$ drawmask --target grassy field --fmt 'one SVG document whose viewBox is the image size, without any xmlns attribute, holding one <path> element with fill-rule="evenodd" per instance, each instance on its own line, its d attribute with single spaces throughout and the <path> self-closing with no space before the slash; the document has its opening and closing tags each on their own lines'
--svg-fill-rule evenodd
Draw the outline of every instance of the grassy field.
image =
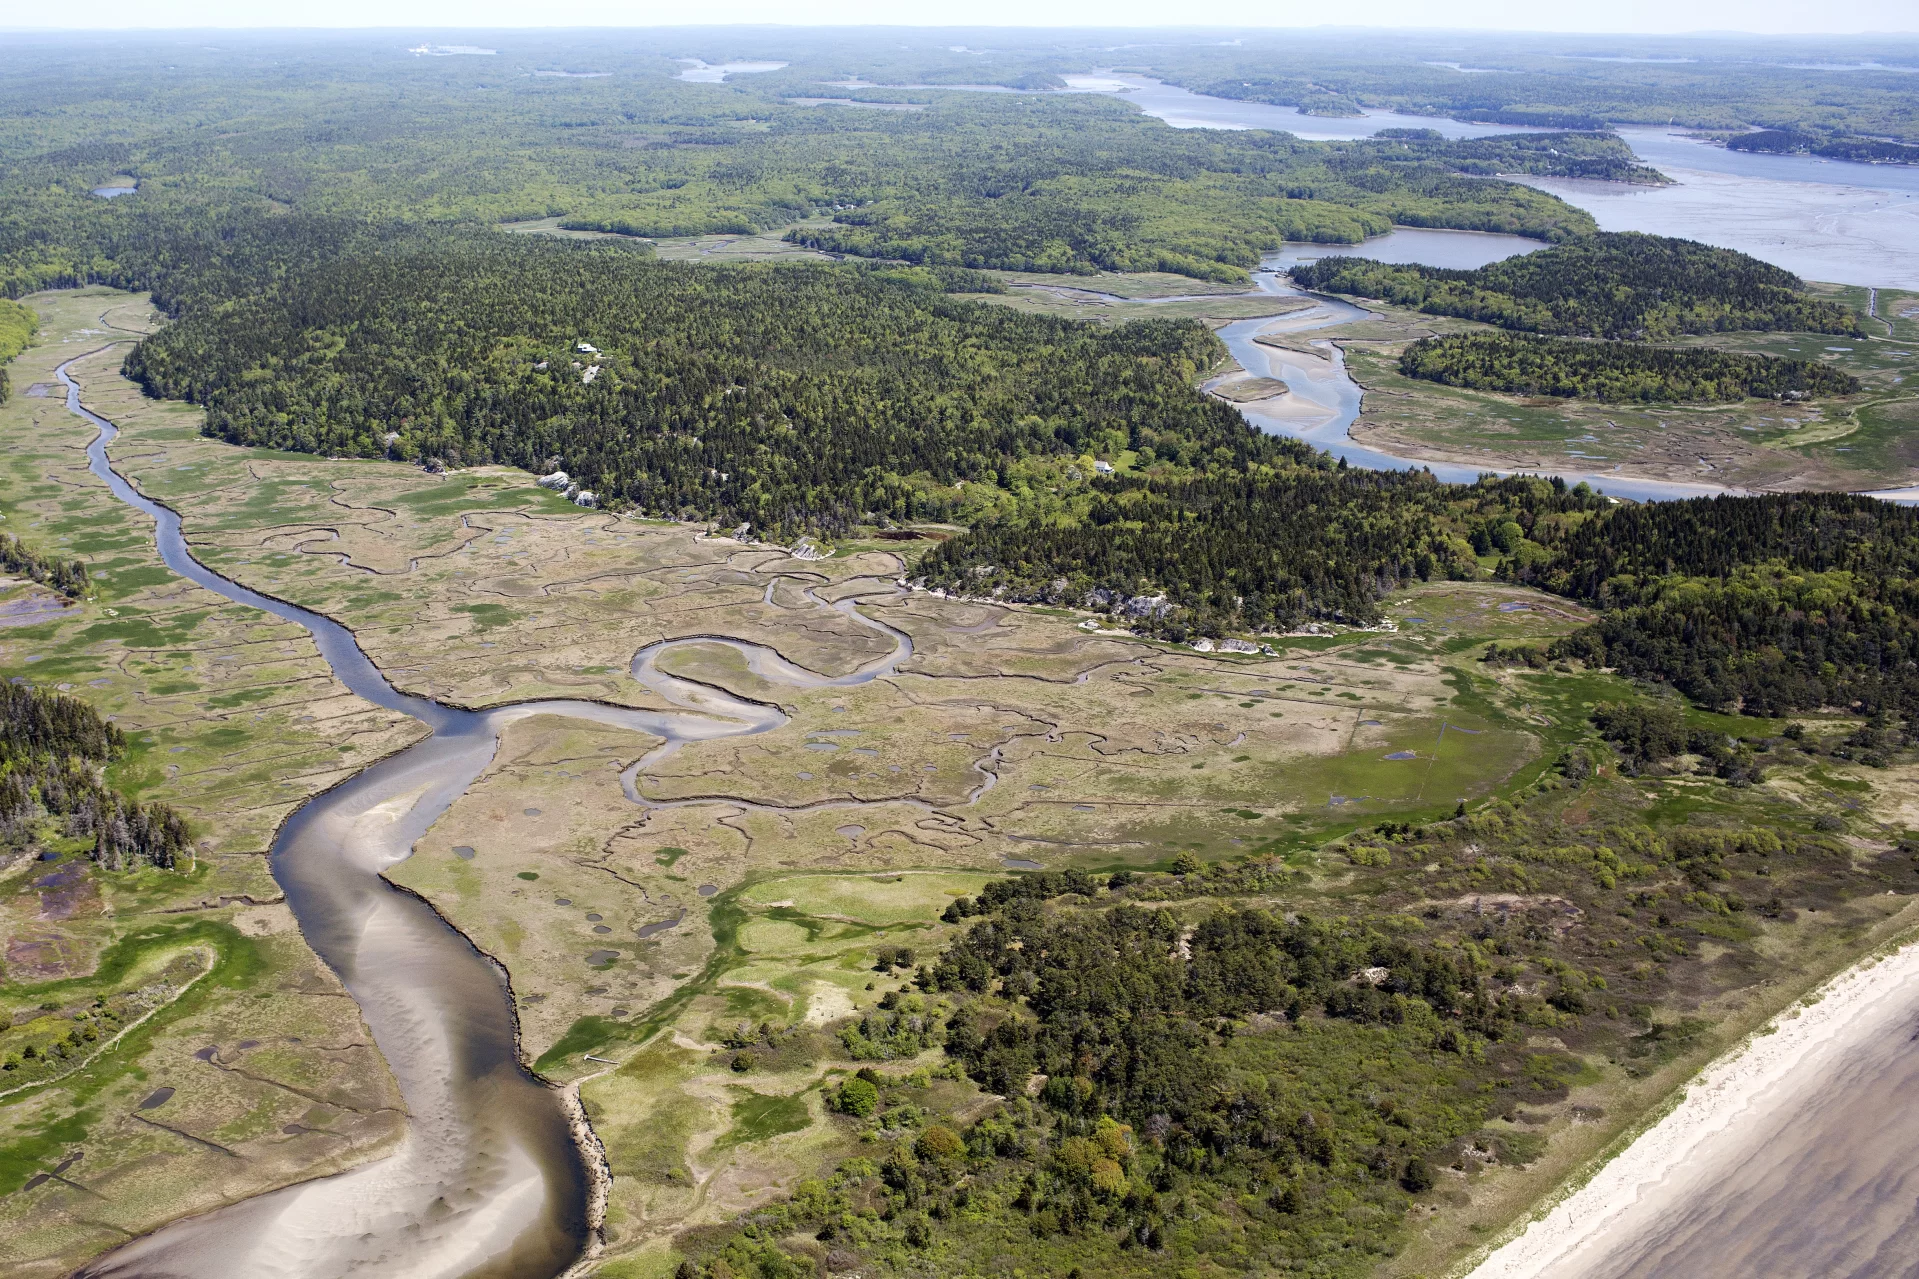
<svg viewBox="0 0 1919 1279">
<path fill-rule="evenodd" d="M 1549 743 L 1578 732 L 1581 711 L 1520 697 L 1476 670 L 1466 649 L 1483 639 L 1552 635 L 1578 623 L 1578 611 L 1532 592 L 1494 585 L 1436 584 L 1392 601 L 1399 631 L 1280 643 L 1280 658 L 1230 658 L 1080 632 L 1074 618 L 912 596 L 874 599 L 867 610 L 914 635 L 916 654 L 897 675 L 861 687 L 804 691 L 759 685 L 725 650 L 683 650 L 674 669 L 787 705 L 793 722 L 767 735 L 690 745 L 638 777 L 643 794 L 685 806 L 638 811 L 622 798 L 616 774 L 654 743 L 547 718 L 512 728 L 493 767 L 393 875 L 427 896 L 513 973 L 529 1053 L 549 1074 L 576 1079 L 614 1167 L 607 1275 L 668 1272 L 676 1231 L 727 1221 L 861 1148 L 857 1126 L 821 1108 L 820 1085 L 850 1065 L 832 1031 L 899 985 L 873 966 L 883 945 L 934 955 L 951 931 L 940 912 L 1006 866 L 1163 867 L 1186 851 L 1210 860 L 1273 849 L 1310 869 L 1326 836 L 1390 816 L 1435 816 L 1538 777 Z M 970 1087 L 928 1076 L 922 1118 L 967 1114 L 986 1102 Z M 775 595 L 779 607 L 830 626 L 835 615 L 797 596 Z M 751 612 L 708 613 L 713 630 L 749 636 Z M 884 1066 L 893 1073 L 940 1066 L 937 1053 Z M 857 648 L 826 665 L 838 670 L 866 652 Z"/>
<path fill-rule="evenodd" d="M 698 261 L 731 263 L 791 260 L 835 260 L 829 255 L 785 242 L 782 238 L 787 227 L 754 234 L 722 234 L 648 240 L 608 232 L 566 229 L 559 224 L 566 219 L 556 217 L 502 224 L 501 229 L 514 233 L 582 240 L 611 240 L 640 245 L 651 245 L 659 259 L 671 261 Z"/>
</svg>

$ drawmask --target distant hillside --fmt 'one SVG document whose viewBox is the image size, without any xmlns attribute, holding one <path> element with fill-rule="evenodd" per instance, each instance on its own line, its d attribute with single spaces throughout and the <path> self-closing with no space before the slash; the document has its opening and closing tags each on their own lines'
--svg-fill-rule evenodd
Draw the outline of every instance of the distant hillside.
<svg viewBox="0 0 1919 1279">
<path fill-rule="evenodd" d="M 1760 130 L 1730 137 L 1726 143 L 1727 149 L 1774 154 L 1812 154 L 1820 157 L 1870 163 L 1919 164 L 1919 146 L 1871 138 L 1853 137 L 1835 137 L 1789 130 Z"/>
<path fill-rule="evenodd" d="M 1660 348 L 1634 343 L 1606 343 L 1505 333 L 1478 332 L 1427 339 L 1410 345 L 1400 358 L 1399 369 L 1406 376 L 1472 389 L 1610 401 L 1727 402 L 1748 398 L 1791 399 L 1858 392 L 1858 380 L 1824 362 L 1693 349 Z"/>
<path fill-rule="evenodd" d="M 1636 233 L 1599 233 L 1474 270 L 1453 270 L 1414 265 L 1391 265 L 1363 258 L 1329 257 L 1291 269 L 1292 280 L 1303 288 L 1375 298 L 1421 311 L 1476 320 L 1512 329 L 1570 336 L 1643 339 L 1732 330 L 1800 330 L 1856 336 L 1862 332 L 1858 319 L 1844 307 L 1807 296 L 1798 277 L 1744 254 L 1691 241 Z"/>
</svg>

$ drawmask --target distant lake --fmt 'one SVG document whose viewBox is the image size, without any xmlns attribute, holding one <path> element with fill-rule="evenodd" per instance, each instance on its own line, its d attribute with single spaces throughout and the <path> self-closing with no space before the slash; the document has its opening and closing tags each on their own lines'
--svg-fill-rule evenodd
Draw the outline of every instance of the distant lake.
<svg viewBox="0 0 1919 1279">
<path fill-rule="evenodd" d="M 1790 181 L 1847 186 L 1919 196 L 1919 166 L 1828 160 L 1806 155 L 1779 155 L 1735 150 L 1694 139 L 1672 130 L 1625 127 L 1617 131 L 1643 161 L 1656 167 L 1666 166 L 1774 181 Z"/>
<path fill-rule="evenodd" d="M 109 199 L 135 194 L 138 188 L 134 186 L 120 186 L 116 185 L 92 188 L 91 194 L 98 197 Z"/>
<path fill-rule="evenodd" d="M 1385 235 L 1374 237 L 1356 245 L 1344 245 L 1288 242 L 1276 253 L 1263 258 L 1261 265 L 1283 272 L 1292 266 L 1330 256 L 1356 256 L 1394 264 L 1414 263 L 1452 269 L 1471 269 L 1548 247 L 1543 241 L 1504 234 L 1465 231 L 1399 228 Z"/>
<path fill-rule="evenodd" d="M 1656 188 L 1608 182 L 1518 176 L 1513 179 L 1546 190 L 1591 213 L 1603 231 L 1638 231 L 1690 239 L 1742 251 L 1816 281 L 1919 289 L 1919 166 L 1886 165 L 1735 151 L 1658 128 L 1625 128 L 1618 131 L 1640 159 L 1675 179 L 1675 186 Z M 1387 127 L 1434 128 L 1450 138 L 1487 136 L 1528 130 L 1374 111 L 1362 118 L 1334 119 L 1306 116 L 1291 108 L 1202 96 L 1143 77 L 1094 74 L 1064 77 L 1075 91 L 1116 93 L 1177 128 L 1278 129 L 1315 141 L 1366 138 Z M 1484 265 L 1408 255 L 1383 261 L 1418 261 L 1437 266 Z M 1404 241 L 1432 251 L 1441 242 Z"/>
<path fill-rule="evenodd" d="M 676 77 L 681 81 L 704 83 L 723 83 L 729 74 L 745 74 L 769 72 L 786 67 L 788 63 L 781 61 L 748 61 L 708 64 L 698 59 L 678 59 L 689 66 Z"/>
<path fill-rule="evenodd" d="M 1370 137 L 1387 128 L 1431 128 L 1450 138 L 1474 138 L 1503 133 L 1538 131 L 1516 126 L 1468 123 L 1447 118 L 1407 115 L 1375 110 L 1358 117 L 1323 117 L 1304 114 L 1295 108 L 1206 96 L 1142 76 L 1097 73 L 1063 76 L 1071 91 L 1112 94 L 1140 106 L 1141 110 L 1179 128 L 1263 129 L 1287 132 L 1309 140 L 1351 140 Z"/>
</svg>

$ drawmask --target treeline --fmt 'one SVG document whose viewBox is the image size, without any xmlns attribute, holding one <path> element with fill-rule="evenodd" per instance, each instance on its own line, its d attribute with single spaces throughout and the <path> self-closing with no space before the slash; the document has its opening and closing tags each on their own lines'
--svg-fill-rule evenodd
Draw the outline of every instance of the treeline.
<svg viewBox="0 0 1919 1279">
<path fill-rule="evenodd" d="M 1393 472 L 1349 468 L 1290 440 L 1290 463 L 1277 461 L 1257 473 L 1223 471 L 1196 477 L 1117 475 L 1096 480 L 1071 522 L 1002 520 L 981 525 L 930 550 L 916 566 L 926 585 L 959 593 L 1094 606 L 1172 641 L 1231 629 L 1288 630 L 1309 623 L 1371 624 L 1386 593 L 1417 580 L 1477 577 L 1479 570 L 1468 532 L 1483 522 L 1505 522 L 1510 512 L 1596 512 L 1608 504 L 1588 491 L 1532 479 L 1487 479 L 1472 487 L 1442 484 L 1423 471 Z"/>
<path fill-rule="evenodd" d="M 1560 335 L 1641 340 L 1733 330 L 1801 330 L 1857 336 L 1862 332 L 1858 318 L 1846 307 L 1807 296 L 1798 277 L 1744 254 L 1684 240 L 1634 233 L 1602 233 L 1472 270 L 1385 264 L 1366 259 L 1330 257 L 1291 268 L 1290 276 L 1301 288 L 1375 298 L 1421 311 L 1476 320 L 1506 328 Z"/>
<path fill-rule="evenodd" d="M 1873 138 L 1822 135 L 1786 130 L 1759 130 L 1753 132 L 1735 135 L 1726 140 L 1727 149 L 1770 154 L 1809 154 L 1827 158 L 1869 163 L 1919 164 L 1919 146 Z"/>
<path fill-rule="evenodd" d="M 1081 519 L 1069 525 L 999 521 L 941 543 L 919 563 L 926 584 L 965 594 L 1092 605 L 1149 633 L 1173 640 L 1243 628 L 1287 628 L 1305 620 L 1369 623 L 1383 594 L 1404 581 L 1477 575 L 1476 554 L 1498 554 L 1496 575 L 1582 601 L 1601 611 L 1600 620 L 1553 645 L 1549 657 L 1578 659 L 1672 686 L 1702 704 L 1762 715 L 1825 707 L 1919 714 L 1919 512 L 1856 495 L 1803 493 L 1621 505 L 1558 481 L 1487 478 L 1472 486 L 1441 485 L 1424 474 L 1340 471 L 1318 464 L 1290 473 L 1159 481 L 1127 476 L 1100 479 Z"/>
<path fill-rule="evenodd" d="M 164 804 L 141 804 L 103 785 L 99 775 L 105 765 L 125 752 L 125 736 L 82 700 L 24 685 L 0 683 L 0 836 L 11 842 L 34 842 L 45 819 L 57 819 L 56 830 L 66 837 L 92 840 L 91 857 L 107 869 L 118 870 L 136 863 L 170 869 L 191 843 L 186 821 Z"/>
<path fill-rule="evenodd" d="M 1218 341 L 1199 323 L 1151 321 L 1107 329 L 946 298 L 941 286 L 977 287 L 966 272 L 800 265 L 727 268 L 657 262 L 619 246 L 426 232 L 343 238 L 333 224 L 284 217 L 270 231 L 289 243 L 256 291 L 217 305 L 183 297 L 183 318 L 133 349 L 125 369 L 148 393 L 204 404 L 207 433 L 238 444 L 459 465 L 500 462 L 539 472 L 562 467 L 603 504 L 677 518 L 717 519 L 774 535 L 883 517 L 898 521 L 948 518 L 966 501 L 963 484 L 998 484 L 1019 459 L 1128 451 L 1190 467 L 1244 467 L 1287 451 L 1192 386 L 1218 356 Z"/>
<path fill-rule="evenodd" d="M 1799 399 L 1817 395 L 1848 395 L 1860 390 L 1857 379 L 1822 361 L 1727 353 L 1708 349 L 1677 349 L 1618 342 L 1602 343 L 1519 334 L 1480 332 L 1423 339 L 1408 346 L 1397 364 L 1402 375 L 1471 389 L 1616 402 L 1731 402 L 1748 398 Z"/>
<path fill-rule="evenodd" d="M 1454 493 L 1423 472 L 1387 472 L 1346 468 L 1289 441 L 1293 456 L 1252 474 L 1227 471 L 1195 477 L 1112 476 L 1097 480 L 1073 523 L 1005 520 L 984 525 L 935 547 L 916 565 L 927 585 L 962 593 L 1104 606 L 1174 640 L 1228 626 L 1284 631 L 1315 620 L 1362 624 L 1376 621 L 1378 600 L 1403 584 L 1432 578 L 1469 577 L 1477 571 L 1470 547 L 1448 532 L 1443 513 Z"/>
<path fill-rule="evenodd" d="M 1513 133 L 1476 138 L 1447 140 L 1438 130 L 1422 128 L 1387 128 L 1376 134 L 1372 144 L 1378 154 L 1389 154 L 1391 143 L 1400 142 L 1423 158 L 1443 163 L 1453 171 L 1484 177 L 1517 174 L 1632 183 L 1640 185 L 1664 185 L 1670 182 L 1663 174 L 1639 162 L 1628 143 L 1610 132 Z M 1502 123 L 1539 124 L 1537 120 L 1502 121 Z M 1597 128 L 1596 124 L 1575 127 Z"/>
<path fill-rule="evenodd" d="M 26 348 L 38 328 L 38 317 L 30 308 L 5 298 L 0 298 L 0 404 L 4 404 L 11 394 L 11 383 L 6 365 Z"/>
<path fill-rule="evenodd" d="M 75 559 L 46 555 L 35 550 L 9 533 L 0 532 L 0 571 L 25 576 L 75 601 L 85 596 L 90 586 L 90 578 L 85 564 Z"/>
</svg>

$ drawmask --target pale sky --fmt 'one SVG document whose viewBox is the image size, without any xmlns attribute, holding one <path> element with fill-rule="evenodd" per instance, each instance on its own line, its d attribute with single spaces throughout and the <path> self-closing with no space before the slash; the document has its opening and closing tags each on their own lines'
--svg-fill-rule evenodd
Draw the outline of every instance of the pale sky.
<svg viewBox="0 0 1919 1279">
<path fill-rule="evenodd" d="M 459 30 L 543 27 L 629 27 L 735 23 L 1145 27 L 1166 25 L 1303 27 L 1322 25 L 1624 33 L 1730 32 L 1848 34 L 1867 32 L 1919 32 L 1919 0 L 1492 0 L 1378 0 L 1336 5 L 1302 0 L 1188 0 L 1174 6 L 1160 0 L 947 0 L 903 5 L 897 0 L 699 0 L 607 0 L 589 5 L 500 0 L 92 0 L 84 4 L 60 5 L 41 0 L 0 0 L 0 29 L 235 28 L 387 28 Z"/>
</svg>

